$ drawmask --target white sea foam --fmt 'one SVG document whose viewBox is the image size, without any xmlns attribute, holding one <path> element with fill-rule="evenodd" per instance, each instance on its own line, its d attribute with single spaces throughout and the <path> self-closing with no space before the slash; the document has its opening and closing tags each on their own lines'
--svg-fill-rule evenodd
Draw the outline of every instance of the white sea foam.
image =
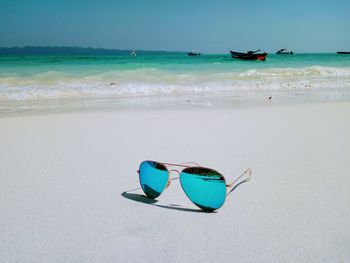
<svg viewBox="0 0 350 263">
<path fill-rule="evenodd" d="M 50 71 L 34 75 L 24 76 L 10 76 L 0 77 L 0 101 L 20 101 L 52 98 L 56 99 L 63 98 L 97 97 L 120 96 L 136 96 L 159 95 L 212 93 L 250 91 L 308 89 L 339 89 L 350 90 L 350 68 L 314 66 L 305 68 L 275 68 L 253 69 L 244 71 L 220 72 L 211 72 L 199 71 L 181 72 L 161 70 L 153 68 L 149 68 L 130 70 L 118 70 L 101 73 L 92 72 L 76 75 L 69 73 L 54 71 Z"/>
</svg>

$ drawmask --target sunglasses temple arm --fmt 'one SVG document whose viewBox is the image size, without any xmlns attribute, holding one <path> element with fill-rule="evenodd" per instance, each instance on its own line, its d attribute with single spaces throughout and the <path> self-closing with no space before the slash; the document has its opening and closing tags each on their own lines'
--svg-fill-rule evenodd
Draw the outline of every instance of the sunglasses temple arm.
<svg viewBox="0 0 350 263">
<path fill-rule="evenodd" d="M 249 168 L 246 170 L 238 177 L 231 183 L 225 186 L 229 187 L 227 188 L 232 188 L 227 194 L 227 196 L 239 185 L 245 182 L 247 182 L 251 180 L 251 178 L 252 172 L 250 168 Z M 238 183 L 237 182 L 244 176 L 246 175 L 246 178 Z"/>
</svg>

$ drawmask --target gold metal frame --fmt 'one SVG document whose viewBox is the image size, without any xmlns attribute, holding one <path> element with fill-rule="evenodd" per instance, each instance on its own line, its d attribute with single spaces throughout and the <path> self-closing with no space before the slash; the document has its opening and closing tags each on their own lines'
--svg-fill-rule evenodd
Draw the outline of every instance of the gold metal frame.
<svg viewBox="0 0 350 263">
<path fill-rule="evenodd" d="M 170 185 L 171 180 L 170 177 L 170 172 L 177 172 L 179 176 L 178 178 L 179 178 L 182 171 L 187 168 L 203 168 L 211 170 L 221 175 L 225 182 L 226 186 L 226 196 L 227 196 L 232 193 L 233 190 L 239 185 L 245 182 L 247 182 L 251 180 L 252 170 L 249 168 L 246 170 L 239 176 L 230 183 L 228 185 L 225 176 L 220 173 L 217 171 L 211 168 L 202 166 L 194 162 L 187 162 L 175 164 L 176 163 L 169 163 L 150 160 L 145 160 L 140 163 L 147 162 L 155 162 L 164 165 L 168 172 L 168 180 L 167 184 L 165 188 L 166 190 Z M 174 167 L 182 167 L 182 169 L 171 169 Z M 137 170 L 138 174 L 140 174 L 140 170 Z M 246 175 L 246 179 L 242 179 L 245 175 Z M 243 180 L 239 181 L 241 179 Z"/>
</svg>

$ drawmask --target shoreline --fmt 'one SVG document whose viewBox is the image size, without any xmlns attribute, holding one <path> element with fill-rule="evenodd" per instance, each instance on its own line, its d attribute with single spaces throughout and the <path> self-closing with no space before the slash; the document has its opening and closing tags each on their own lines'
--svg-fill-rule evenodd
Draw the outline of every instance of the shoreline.
<svg viewBox="0 0 350 263">
<path fill-rule="evenodd" d="M 239 93 L 225 92 L 220 93 L 181 94 L 173 95 L 123 96 L 99 97 L 87 97 L 67 99 L 44 99 L 20 101 L 2 101 L 0 107 L 0 118 L 9 116 L 52 114 L 86 112 L 99 112 L 145 110 L 171 110 L 184 109 L 188 110 L 233 109 L 272 106 L 315 104 L 320 103 L 335 103 L 340 102 L 345 103 L 350 101 L 350 91 L 344 90 L 327 90 L 273 91 L 247 91 Z"/>
</svg>

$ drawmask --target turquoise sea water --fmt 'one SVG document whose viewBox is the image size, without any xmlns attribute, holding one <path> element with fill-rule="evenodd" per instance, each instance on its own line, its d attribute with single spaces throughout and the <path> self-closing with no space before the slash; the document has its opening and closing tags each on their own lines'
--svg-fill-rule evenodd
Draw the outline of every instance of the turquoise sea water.
<svg viewBox="0 0 350 263">
<path fill-rule="evenodd" d="M 0 57 L 0 112 L 7 112 L 33 109 L 38 105 L 55 105 L 59 107 L 69 100 L 74 100 L 77 105 L 82 100 L 91 102 L 98 101 L 99 107 L 116 105 L 120 102 L 126 103 L 151 103 L 151 98 L 157 103 L 164 101 L 176 103 L 184 101 L 188 102 L 195 101 L 208 105 L 220 103 L 220 98 L 224 101 L 231 101 L 258 100 L 270 94 L 279 95 L 291 98 L 301 94 L 307 94 L 307 98 L 317 98 L 321 96 L 323 100 L 348 100 L 350 90 L 350 55 L 322 54 L 269 55 L 266 61 L 243 61 L 232 59 L 229 54 L 213 55 L 203 55 L 199 57 L 191 57 L 181 53 L 154 53 L 150 54 L 140 54 L 135 57 L 127 55 L 105 56 L 50 56 Z"/>
</svg>

